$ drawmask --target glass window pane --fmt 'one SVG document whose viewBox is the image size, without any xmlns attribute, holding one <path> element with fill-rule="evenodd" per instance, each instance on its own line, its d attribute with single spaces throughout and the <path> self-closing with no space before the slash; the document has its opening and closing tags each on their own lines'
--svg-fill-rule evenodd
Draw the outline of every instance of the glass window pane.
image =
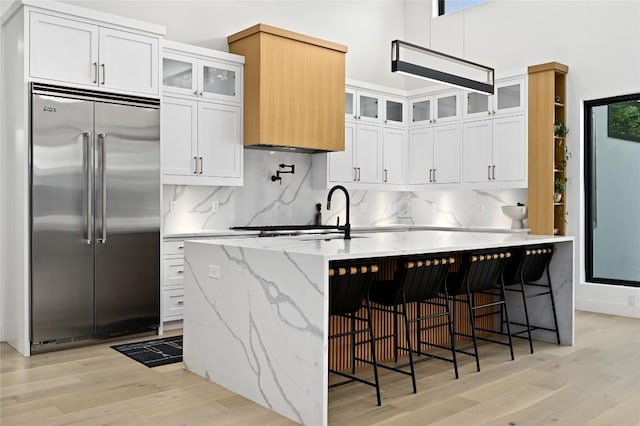
<svg viewBox="0 0 640 426">
<path fill-rule="evenodd" d="M 437 103 L 438 110 L 437 111 L 438 118 L 443 118 L 456 116 L 456 95 L 438 98 Z"/>
<path fill-rule="evenodd" d="M 467 113 L 471 114 L 485 112 L 489 111 L 489 95 L 473 92 L 467 94 Z"/>
<path fill-rule="evenodd" d="M 640 178 L 640 96 L 636 96 L 634 100 L 615 101 L 610 103 L 593 106 L 586 109 L 588 120 L 586 147 L 587 155 L 585 159 L 588 177 L 585 184 L 588 188 L 587 213 L 587 237 L 591 252 L 587 254 L 589 275 L 587 279 L 593 282 L 640 285 L 640 217 L 640 192 L 638 185 Z"/>
<path fill-rule="evenodd" d="M 360 115 L 363 117 L 374 118 L 378 118 L 378 100 L 377 98 L 360 95 Z"/>
<path fill-rule="evenodd" d="M 190 89 L 193 87 L 193 71 L 191 63 L 167 58 L 163 58 L 163 85 L 179 88 Z"/>
<path fill-rule="evenodd" d="M 235 96 L 235 87 L 236 73 L 232 70 L 209 67 L 204 67 L 204 79 L 203 90 L 208 93 L 212 93 L 230 96 Z"/>
<path fill-rule="evenodd" d="M 386 118 L 388 121 L 403 122 L 403 107 L 402 109 L 403 104 L 398 102 L 387 100 L 386 103 Z"/>
<path fill-rule="evenodd" d="M 412 114 L 413 114 L 412 118 L 413 122 L 428 121 L 430 118 L 430 100 L 424 100 L 426 101 L 415 102 L 412 107 L 413 111 Z"/>
<path fill-rule="evenodd" d="M 497 94 L 498 104 L 497 106 L 498 110 L 521 107 L 520 90 L 520 84 L 514 84 L 514 85 L 499 87 L 497 90 Z"/>
<path fill-rule="evenodd" d="M 351 93 L 345 93 L 345 114 L 349 115 L 353 115 L 354 114 L 353 107 L 354 103 L 353 102 L 353 94 Z"/>
</svg>

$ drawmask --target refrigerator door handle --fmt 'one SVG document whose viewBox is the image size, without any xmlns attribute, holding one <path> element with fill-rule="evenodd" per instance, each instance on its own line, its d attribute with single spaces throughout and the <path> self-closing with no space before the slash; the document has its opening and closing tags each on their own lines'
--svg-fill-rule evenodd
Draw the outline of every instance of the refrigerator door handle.
<svg viewBox="0 0 640 426">
<path fill-rule="evenodd" d="M 106 191 L 106 168 L 105 145 L 106 134 L 101 133 L 97 135 L 99 143 L 100 155 L 100 162 L 99 162 L 101 186 L 101 238 L 97 238 L 97 242 L 102 244 L 106 244 L 107 239 L 106 212 L 106 198 L 107 200 Z"/>
<path fill-rule="evenodd" d="M 84 159 L 84 170 L 86 174 L 86 185 L 85 189 L 86 205 L 86 238 L 82 241 L 86 244 L 92 244 L 93 234 L 93 208 L 92 171 L 92 155 L 93 151 L 91 141 L 90 133 L 85 131 L 82 135 L 83 139 Z"/>
</svg>

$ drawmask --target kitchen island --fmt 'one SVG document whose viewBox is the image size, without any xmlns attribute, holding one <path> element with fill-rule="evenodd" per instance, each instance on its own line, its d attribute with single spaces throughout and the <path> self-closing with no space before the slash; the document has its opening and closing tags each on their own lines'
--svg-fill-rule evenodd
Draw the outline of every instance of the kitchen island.
<svg viewBox="0 0 640 426">
<path fill-rule="evenodd" d="M 414 254 L 457 253 L 469 250 L 509 247 L 552 242 L 556 248 L 550 267 L 562 344 L 573 345 L 574 313 L 574 238 L 501 233 L 438 231 L 409 231 L 354 235 L 352 240 L 343 240 L 340 235 L 306 235 L 295 237 L 257 238 L 194 241 L 186 242 L 185 261 L 184 360 L 187 369 L 302 424 L 327 425 L 328 347 L 328 263 L 337 260 L 382 258 Z M 551 322 L 550 307 L 543 300 L 529 308 L 531 322 Z M 518 320 L 517 297 L 508 300 L 514 318 Z M 539 339 L 552 341 L 552 335 L 541 331 L 534 336 Z"/>
</svg>

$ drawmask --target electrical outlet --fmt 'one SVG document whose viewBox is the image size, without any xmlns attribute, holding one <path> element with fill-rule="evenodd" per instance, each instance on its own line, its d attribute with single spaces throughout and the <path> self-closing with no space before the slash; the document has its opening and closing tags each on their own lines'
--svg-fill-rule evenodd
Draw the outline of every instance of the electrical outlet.
<svg viewBox="0 0 640 426">
<path fill-rule="evenodd" d="M 220 277 L 220 269 L 218 265 L 209 265 L 209 277 L 212 278 L 219 279 Z"/>
<path fill-rule="evenodd" d="M 636 305 L 635 295 L 628 295 L 627 299 L 627 303 L 629 307 L 635 307 Z"/>
<path fill-rule="evenodd" d="M 177 201 L 170 201 L 170 211 L 171 213 L 175 213 L 177 209 Z"/>
<path fill-rule="evenodd" d="M 211 206 L 211 210 L 214 214 L 215 213 L 219 211 L 219 201 L 215 200 L 217 201 L 212 201 Z"/>
</svg>

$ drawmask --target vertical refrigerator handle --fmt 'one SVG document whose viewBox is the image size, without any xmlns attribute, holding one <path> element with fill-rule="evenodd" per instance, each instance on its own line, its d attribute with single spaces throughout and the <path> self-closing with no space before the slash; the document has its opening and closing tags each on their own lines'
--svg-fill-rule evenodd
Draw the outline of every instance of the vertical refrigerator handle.
<svg viewBox="0 0 640 426">
<path fill-rule="evenodd" d="M 101 187 L 101 238 L 96 239 L 98 243 L 105 244 L 107 240 L 106 211 L 107 208 L 106 203 L 107 198 L 106 193 L 106 167 L 105 144 L 106 135 L 102 133 L 97 135 L 99 144 L 99 156 L 100 160 L 99 163 Z"/>
<path fill-rule="evenodd" d="M 86 244 L 91 244 L 93 237 L 93 206 L 92 167 L 93 150 L 91 144 L 90 132 L 82 133 L 83 140 L 84 160 L 84 169 L 86 176 L 86 185 L 85 189 L 86 193 L 86 238 L 82 241 Z"/>
</svg>

